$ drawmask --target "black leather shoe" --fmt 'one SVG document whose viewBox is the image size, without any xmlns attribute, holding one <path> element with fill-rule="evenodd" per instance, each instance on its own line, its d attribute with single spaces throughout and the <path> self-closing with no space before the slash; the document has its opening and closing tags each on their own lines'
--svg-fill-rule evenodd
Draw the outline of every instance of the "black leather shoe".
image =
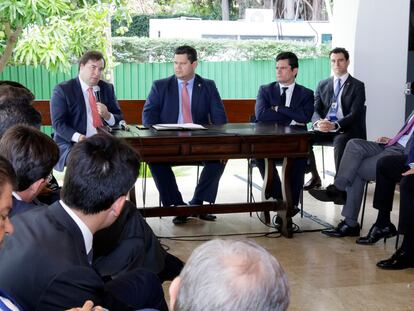
<svg viewBox="0 0 414 311">
<path fill-rule="evenodd" d="M 315 176 L 317 177 L 312 177 L 309 181 L 304 184 L 303 189 L 306 191 L 311 190 L 309 189 L 320 188 L 321 186 L 321 180 L 319 176 Z"/>
<path fill-rule="evenodd" d="M 370 229 L 367 236 L 358 238 L 356 241 L 357 244 L 366 245 L 371 245 L 384 238 L 384 239 L 392 237 L 396 235 L 397 233 L 396 227 L 391 223 L 389 225 L 383 228 L 378 227 L 374 224 Z"/>
<path fill-rule="evenodd" d="M 300 212 L 300 208 L 298 206 L 294 206 L 293 211 L 292 218 Z M 276 225 L 282 225 L 282 218 L 278 215 L 276 215 L 275 221 Z"/>
<path fill-rule="evenodd" d="M 376 266 L 382 269 L 393 270 L 399 270 L 409 268 L 414 268 L 414 257 L 412 257 L 408 256 L 406 252 L 400 248 L 393 254 L 391 258 L 385 260 L 379 261 Z"/>
<path fill-rule="evenodd" d="M 172 222 L 176 225 L 183 224 L 187 223 L 188 219 L 188 217 L 186 216 L 177 216 L 173 218 Z"/>
<path fill-rule="evenodd" d="M 209 214 L 201 214 L 197 216 L 202 220 L 209 221 L 215 221 L 217 217 L 215 215 Z"/>
<path fill-rule="evenodd" d="M 309 192 L 313 197 L 320 201 L 327 202 L 334 202 L 334 204 L 343 205 L 346 203 L 346 199 L 347 195 L 345 191 L 342 191 L 336 188 L 336 186 L 332 184 L 332 185 L 327 186 L 326 189 L 310 189 Z"/>
<path fill-rule="evenodd" d="M 323 235 L 324 234 L 331 237 L 336 237 L 355 236 L 359 236 L 360 232 L 360 228 L 359 223 L 356 227 L 352 227 L 345 223 L 345 221 L 341 221 L 338 225 L 337 227 L 330 229 L 326 229 L 321 231 Z"/>
</svg>

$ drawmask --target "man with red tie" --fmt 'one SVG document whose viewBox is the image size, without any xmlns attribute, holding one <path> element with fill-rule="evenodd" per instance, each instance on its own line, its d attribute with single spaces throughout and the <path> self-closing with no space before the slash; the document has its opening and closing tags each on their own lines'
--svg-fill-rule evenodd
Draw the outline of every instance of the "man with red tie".
<svg viewBox="0 0 414 311">
<path fill-rule="evenodd" d="M 54 131 L 54 139 L 59 147 L 60 153 L 60 158 L 55 168 L 56 170 L 63 171 L 68 154 L 72 147 L 75 143 L 93 135 L 97 133 L 96 128 L 106 124 L 110 126 L 118 124 L 123 118 L 119 105 L 115 96 L 113 85 L 101 80 L 101 76 L 106 64 L 102 53 L 95 51 L 87 51 L 81 58 L 79 62 L 79 72 L 78 77 L 59 84 L 54 89 L 50 104 L 52 124 Z"/>
<path fill-rule="evenodd" d="M 197 66 L 197 53 L 195 49 L 189 46 L 181 46 L 175 49 L 174 62 L 174 69 L 175 75 L 154 82 L 143 109 L 143 124 L 150 125 L 164 123 L 172 123 L 223 124 L 227 122 L 225 110 L 214 81 L 202 78 L 194 73 Z M 225 165 L 219 161 L 206 161 L 192 199 L 189 203 L 193 205 L 201 205 L 204 201 L 213 203 L 216 198 L 220 178 L 224 170 Z M 151 164 L 150 169 L 159 192 L 164 206 L 176 206 L 185 204 L 179 190 L 170 164 L 160 163 L 162 164 Z M 174 224 L 182 224 L 188 221 L 186 216 L 178 216 L 173 219 Z M 204 220 L 213 221 L 217 217 L 207 214 L 198 216 Z"/>
</svg>

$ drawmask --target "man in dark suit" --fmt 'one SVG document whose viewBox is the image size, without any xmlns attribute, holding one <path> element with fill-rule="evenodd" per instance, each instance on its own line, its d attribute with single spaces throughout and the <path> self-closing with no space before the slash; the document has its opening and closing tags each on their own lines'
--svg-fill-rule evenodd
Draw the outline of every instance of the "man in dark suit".
<svg viewBox="0 0 414 311">
<path fill-rule="evenodd" d="M 322 233 L 331 237 L 359 236 L 360 228 L 358 221 L 358 217 L 362 201 L 365 183 L 368 181 L 376 181 L 376 175 L 377 163 L 382 157 L 393 155 L 402 155 L 407 154 L 413 144 L 414 136 L 414 113 L 411 113 L 403 126 L 397 134 L 392 138 L 384 137 L 380 137 L 375 141 L 368 141 L 361 139 L 351 139 L 347 144 L 336 176 L 333 184 L 326 187 L 326 189 L 312 189 L 308 192 L 317 199 L 326 202 L 332 202 L 343 206 L 341 214 L 345 217 L 335 228 L 323 230 Z"/>
<path fill-rule="evenodd" d="M 59 151 L 54 141 L 48 136 L 42 133 L 33 127 L 22 125 L 16 125 L 5 132 L 0 141 L 0 153 L 10 161 L 16 173 L 17 179 L 17 185 L 13 194 L 13 208 L 9 215 L 12 216 L 36 207 L 41 203 L 36 204 L 34 201 L 47 184 L 51 175 L 53 167 L 57 162 L 59 157 Z"/>
<path fill-rule="evenodd" d="M 222 124 L 226 123 L 227 119 L 224 107 L 214 81 L 202 78 L 194 73 L 197 66 L 197 53 L 195 49 L 189 46 L 180 46 L 175 50 L 174 61 L 174 67 L 175 75 L 154 82 L 143 109 L 143 124 L 151 125 L 161 123 L 175 123 Z M 211 203 L 215 201 L 218 189 L 219 181 L 226 165 L 219 161 L 206 161 L 192 199 L 189 203 L 193 205 L 200 205 L 205 201 Z M 179 190 L 170 164 L 150 164 L 150 168 L 164 206 L 173 206 L 185 204 Z M 178 216 L 173 219 L 174 224 L 181 224 L 187 222 L 187 216 Z M 205 220 L 215 220 L 216 216 L 206 214 L 198 216 Z"/>
<path fill-rule="evenodd" d="M 135 183 L 139 169 L 139 161 L 135 152 L 125 143 L 108 135 L 95 135 L 74 146 L 69 157 L 64 183 L 61 194 L 63 199 L 46 208 L 35 209 L 13 216 L 14 234 L 5 239 L 4 247 L 0 251 L 0 287 L 14 297 L 24 310 L 62 310 L 75 305 L 82 305 L 86 299 L 112 310 L 128 310 L 144 308 L 155 308 L 161 310 L 167 310 L 161 286 L 157 277 L 152 273 L 142 270 L 136 270 L 120 275 L 116 279 L 105 282 L 90 264 L 93 234 L 111 225 L 119 216 L 125 203 L 127 193 Z"/>
<path fill-rule="evenodd" d="M 282 125 L 289 125 L 302 127 L 306 130 L 306 123 L 310 121 L 314 110 L 313 103 L 314 99 L 312 90 L 306 88 L 300 85 L 295 82 L 299 64 L 297 56 L 291 52 L 282 52 L 276 56 L 276 71 L 277 81 L 260 87 L 257 97 L 255 109 L 256 118 L 258 122 L 270 122 Z M 292 167 L 291 181 L 292 197 L 294 205 L 297 206 L 299 202 L 300 193 L 302 189 L 306 164 L 306 159 L 295 159 L 293 169 Z M 282 195 L 281 184 L 279 176 L 275 167 L 274 168 L 273 174 L 274 178 L 273 183 L 275 185 L 272 194 L 273 199 L 281 199 Z M 264 160 L 257 160 L 257 165 L 263 178 L 265 171 Z"/>
<path fill-rule="evenodd" d="M 97 133 L 96 128 L 105 124 L 112 126 L 118 123 L 123 117 L 114 93 L 114 89 L 113 85 L 101 80 L 101 75 L 105 67 L 105 61 L 101 52 L 89 51 L 82 56 L 79 62 L 79 73 L 78 77 L 64 82 L 56 86 L 53 92 L 50 104 L 52 124 L 54 131 L 54 138 L 60 150 L 60 159 L 55 169 L 59 171 L 63 171 L 67 157 L 73 145 L 78 142 Z"/>
<path fill-rule="evenodd" d="M 353 138 L 359 138 L 366 139 L 365 116 L 365 88 L 363 83 L 350 75 L 347 70 L 349 63 L 349 54 L 347 50 L 343 48 L 335 48 L 329 52 L 331 65 L 334 76 L 320 82 L 315 93 L 315 111 L 312 118 L 314 134 L 313 139 L 313 143 L 333 142 L 334 150 L 335 168 L 338 172 L 340 162 L 347 142 Z M 312 178 L 304 185 L 304 189 L 307 190 L 321 186 L 321 180 L 317 171 L 314 153 L 311 147 L 309 159 L 309 167 Z"/>
</svg>

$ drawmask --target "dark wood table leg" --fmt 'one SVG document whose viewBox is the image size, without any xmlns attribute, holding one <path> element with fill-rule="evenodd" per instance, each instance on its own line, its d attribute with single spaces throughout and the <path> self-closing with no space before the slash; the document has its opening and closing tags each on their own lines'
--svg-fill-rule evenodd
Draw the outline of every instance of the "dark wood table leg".
<svg viewBox="0 0 414 311">
<path fill-rule="evenodd" d="M 292 184 L 290 180 L 292 168 L 294 160 L 290 158 L 285 157 L 283 162 L 282 175 L 282 189 L 283 199 L 286 205 L 286 209 L 284 209 L 277 214 L 282 218 L 282 226 L 281 231 L 284 236 L 289 238 L 293 238 L 292 216 L 293 210 L 293 203 L 291 189 L 290 185 Z"/>
<path fill-rule="evenodd" d="M 273 185 L 273 180 L 274 176 L 273 175 L 274 171 L 273 168 L 275 164 L 273 159 L 264 159 L 265 165 L 265 175 L 263 180 L 262 195 L 261 200 L 262 198 L 262 202 L 270 200 L 274 200 L 276 199 L 271 196 Z M 262 213 L 264 213 L 265 221 L 266 224 L 270 224 L 270 214 L 269 210 Z"/>
</svg>

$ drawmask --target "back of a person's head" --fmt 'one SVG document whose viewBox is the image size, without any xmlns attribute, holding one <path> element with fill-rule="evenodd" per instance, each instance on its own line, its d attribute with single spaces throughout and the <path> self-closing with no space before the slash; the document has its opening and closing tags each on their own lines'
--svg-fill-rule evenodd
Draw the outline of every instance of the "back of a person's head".
<svg viewBox="0 0 414 311">
<path fill-rule="evenodd" d="M 30 105 L 35 98 L 34 94 L 27 88 L 21 84 L 13 81 L 0 81 L 0 105 L 8 103 L 17 104 Z"/>
<path fill-rule="evenodd" d="M 263 248 L 254 242 L 245 240 L 212 240 L 195 249 L 186 264 L 180 275 L 181 279 L 178 288 L 178 292 L 174 306 L 174 311 L 211 311 L 216 310 L 225 311 L 244 310 L 257 311 L 286 310 L 289 303 L 289 288 L 286 275 L 276 259 Z"/>
<path fill-rule="evenodd" d="M 4 189 L 5 185 L 10 184 L 14 190 L 15 186 L 15 174 L 13 169 L 12 166 L 9 161 L 0 154 L 0 196 L 3 192 L 3 187 Z"/>
<path fill-rule="evenodd" d="M 78 210 L 85 214 L 95 214 L 110 208 L 113 203 L 120 197 L 127 194 L 136 181 L 139 171 L 139 160 L 137 155 L 133 149 L 121 140 L 106 134 L 97 134 L 74 145 L 68 157 L 66 171 L 63 186 L 61 192 L 61 198 L 70 207 Z"/>
<path fill-rule="evenodd" d="M 59 150 L 55 142 L 47 135 L 32 127 L 24 125 L 16 125 L 6 131 L 0 140 L 0 153 L 9 160 L 12 165 L 17 177 L 17 186 L 16 191 L 23 191 L 29 188 L 35 182 L 40 179 L 45 178 L 50 174 L 54 166 L 57 162 L 59 158 Z"/>
<path fill-rule="evenodd" d="M 34 108 L 30 105 L 18 105 L 11 103 L 7 103 L 0 106 L 0 138 L 6 130 L 15 125 L 20 124 L 28 125 L 40 129 L 41 123 L 41 116 L 39 112 Z"/>
</svg>

